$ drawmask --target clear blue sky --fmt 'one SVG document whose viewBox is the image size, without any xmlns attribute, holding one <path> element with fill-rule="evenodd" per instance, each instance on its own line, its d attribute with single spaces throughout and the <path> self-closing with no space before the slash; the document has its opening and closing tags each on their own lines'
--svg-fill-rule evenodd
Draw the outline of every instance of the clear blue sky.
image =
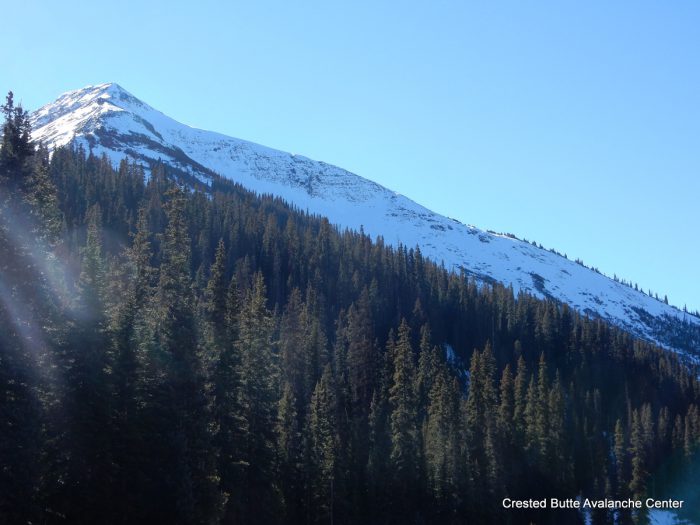
<svg viewBox="0 0 700 525">
<path fill-rule="evenodd" d="M 64 91 L 111 80 L 181 122 L 337 164 L 400 192 L 438 212 L 477 226 L 529 238 L 663 294 L 676 304 L 700 309 L 700 5 L 697 1 L 543 2 L 409 2 L 197 1 L 181 7 L 179 2 L 58 2 L 34 1 L 0 3 L 4 47 L 0 55 L 0 90 L 12 88 L 28 109 L 35 109 Z"/>
</svg>

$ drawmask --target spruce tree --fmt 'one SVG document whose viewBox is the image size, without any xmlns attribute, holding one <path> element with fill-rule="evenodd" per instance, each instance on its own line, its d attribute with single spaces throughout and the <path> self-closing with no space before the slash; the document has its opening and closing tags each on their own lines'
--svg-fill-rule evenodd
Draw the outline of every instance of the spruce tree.
<svg viewBox="0 0 700 525">
<path fill-rule="evenodd" d="M 571 469 L 569 457 L 567 451 L 568 447 L 566 431 L 566 410 L 564 394 L 560 380 L 558 369 L 554 381 L 548 393 L 547 404 L 548 421 L 547 434 L 547 453 L 546 464 L 549 471 L 558 473 L 555 477 L 555 483 L 559 484 L 560 489 L 568 488 L 573 473 Z"/>
<path fill-rule="evenodd" d="M 314 390 L 310 403 L 308 428 L 309 436 L 310 456 L 312 465 L 311 489 L 313 505 L 316 510 L 312 513 L 316 523 L 333 523 L 335 514 L 335 488 L 339 444 L 337 432 L 337 406 L 331 369 L 328 364 Z"/>
<path fill-rule="evenodd" d="M 218 459 L 219 487 L 228 501 L 223 522 L 232 521 L 236 512 L 240 513 L 241 504 L 239 487 L 242 483 L 245 464 L 242 460 L 247 427 L 241 405 L 243 399 L 240 395 L 241 353 L 237 344 L 240 310 L 239 291 L 234 277 L 227 286 L 225 310 L 223 322 L 225 326 L 212 329 L 212 334 L 217 334 L 217 346 L 212 349 L 213 415 L 215 432 L 214 440 Z M 219 295 L 218 291 L 211 296 Z"/>
<path fill-rule="evenodd" d="M 618 418 L 615 425 L 614 442 L 615 472 L 616 483 L 617 489 L 616 494 L 621 500 L 627 496 L 627 485 L 629 481 L 628 474 L 628 448 L 626 432 L 623 426 L 622 420 Z"/>
<path fill-rule="evenodd" d="M 460 496 L 456 490 L 459 485 L 459 448 L 457 426 L 459 416 L 456 401 L 459 393 L 454 390 L 454 384 L 444 364 L 436 374 L 434 382 L 430 392 L 425 435 L 425 457 L 428 486 L 441 512 L 437 517 L 445 519 L 455 511 L 460 501 Z"/>
<path fill-rule="evenodd" d="M 284 509 L 284 514 L 288 517 L 287 522 L 294 523 L 301 521 L 303 508 L 303 450 L 301 433 L 296 406 L 297 402 L 291 385 L 285 382 L 282 388 L 282 392 L 278 406 L 278 415 L 276 428 L 277 436 L 277 459 L 280 488 L 282 494 Z"/>
<path fill-rule="evenodd" d="M 528 376 L 527 366 L 524 359 L 521 354 L 518 360 L 515 380 L 514 385 L 514 398 L 513 421 L 515 443 L 518 448 L 524 448 L 526 432 L 526 411 L 528 384 L 529 381 Z"/>
<path fill-rule="evenodd" d="M 513 376 L 511 371 L 510 364 L 506 364 L 501 376 L 498 415 L 498 423 L 499 433 L 502 437 L 506 445 L 512 446 L 514 438 L 514 422 L 515 388 Z"/>
<path fill-rule="evenodd" d="M 222 498 L 217 486 L 217 471 L 212 445 L 209 404 L 206 394 L 204 371 L 198 349 L 196 320 L 191 287 L 191 247 L 185 212 L 186 198 L 182 190 L 175 186 L 166 193 L 167 200 L 166 209 L 167 224 L 161 245 L 162 258 L 153 314 L 153 335 L 148 349 L 149 371 L 158 380 L 148 385 L 146 423 L 157 429 L 158 437 L 151 442 L 151 460 L 157 464 L 153 466 L 171 473 L 161 479 L 153 479 L 151 489 L 167 499 L 149 510 L 160 519 L 167 519 L 174 523 L 201 523 L 209 521 L 218 514 Z"/>
<path fill-rule="evenodd" d="M 241 308 L 238 326 L 238 339 L 236 344 L 240 357 L 238 395 L 237 401 L 241 412 L 239 431 L 242 435 L 242 454 L 237 460 L 243 467 L 241 484 L 239 488 L 241 520 L 247 523 L 273 522 L 277 498 L 278 486 L 273 482 L 276 451 L 275 447 L 278 392 L 277 387 L 278 375 L 276 354 L 273 350 L 273 319 L 266 305 L 266 289 L 262 274 L 258 272 L 254 279 L 253 288 L 248 291 Z"/>
<path fill-rule="evenodd" d="M 638 499 L 644 497 L 646 490 L 647 472 L 646 459 L 646 455 L 642 425 L 638 410 L 634 409 L 632 413 L 629 449 L 631 457 L 631 478 L 629 488 L 632 497 Z"/>
<path fill-rule="evenodd" d="M 42 229 L 41 212 L 32 201 L 28 185 L 34 162 L 34 147 L 29 138 L 30 130 L 27 113 L 15 105 L 11 91 L 1 109 L 4 116 L 0 146 L 0 521 L 12 523 L 43 520 L 43 505 L 49 497 L 41 489 L 47 461 L 46 428 L 47 405 L 56 404 L 56 392 L 47 388 L 55 362 L 52 356 L 57 342 L 49 335 L 60 327 L 54 306 L 55 296 L 45 271 L 51 268 L 49 247 L 35 238 Z"/>
<path fill-rule="evenodd" d="M 396 345 L 393 351 L 393 373 L 392 382 L 389 392 L 389 398 L 391 410 L 390 422 L 391 442 L 390 460 L 395 493 L 398 503 L 403 504 L 399 508 L 405 511 L 410 507 L 412 497 L 416 488 L 418 472 L 419 450 L 415 385 L 415 369 L 413 353 L 410 336 L 410 329 L 406 321 L 402 320 L 398 333 Z"/>
<path fill-rule="evenodd" d="M 540 356 L 537 378 L 537 385 L 535 409 L 535 430 L 536 448 L 543 471 L 546 471 L 546 459 L 549 454 L 549 408 L 548 401 L 549 387 L 548 366 L 543 352 Z"/>
<path fill-rule="evenodd" d="M 103 503 L 108 496 L 113 474 L 110 469 L 109 402 L 109 384 L 107 376 L 108 337 L 105 298 L 105 273 L 102 246 L 101 208 L 95 204 L 88 212 L 88 223 L 85 247 L 81 251 L 81 271 L 77 285 L 78 294 L 72 317 L 72 323 L 62 353 L 62 380 L 61 399 L 64 410 L 61 418 L 55 421 L 59 446 L 67 452 L 67 460 L 63 467 L 59 467 L 65 482 L 59 486 L 50 503 L 71 519 L 80 522 L 88 522 L 101 519 L 104 514 Z"/>
<path fill-rule="evenodd" d="M 140 427 L 140 406 L 143 401 L 141 386 L 143 379 L 142 361 L 139 350 L 140 341 L 146 332 L 149 302 L 154 291 L 154 281 L 155 271 L 150 264 L 152 253 L 145 210 L 141 209 L 138 216 L 137 228 L 132 245 L 126 255 L 126 283 L 125 296 L 117 308 L 111 327 L 111 354 L 109 358 L 110 376 L 109 380 L 112 391 L 110 432 L 119 439 L 113 439 L 112 458 L 115 466 L 114 481 L 114 499 L 122 503 L 114 512 L 115 516 L 122 516 L 124 521 L 131 521 L 136 514 L 138 504 L 131 487 L 138 484 L 141 446 L 144 437 Z"/>
</svg>

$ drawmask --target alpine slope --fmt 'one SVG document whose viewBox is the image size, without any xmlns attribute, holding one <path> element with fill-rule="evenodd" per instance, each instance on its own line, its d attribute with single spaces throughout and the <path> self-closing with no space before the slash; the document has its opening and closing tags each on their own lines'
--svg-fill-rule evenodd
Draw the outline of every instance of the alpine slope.
<svg viewBox="0 0 700 525">
<path fill-rule="evenodd" d="M 34 112 L 31 117 L 33 138 L 45 144 L 50 150 L 67 145 L 81 146 L 96 155 L 105 155 L 116 165 L 125 157 L 142 163 L 147 171 L 153 162 L 162 162 L 206 187 L 215 175 L 230 179 L 257 193 L 278 196 L 299 209 L 323 216 L 340 228 L 361 229 L 372 237 L 382 236 L 386 244 L 419 247 L 423 256 L 444 264 L 447 269 L 468 274 L 484 283 L 499 282 L 535 296 L 560 301 L 593 318 L 601 318 L 628 331 L 641 338 L 681 353 L 695 361 L 700 357 L 700 318 L 683 311 L 558 254 L 512 236 L 493 233 L 435 213 L 398 193 L 336 166 L 179 123 L 141 101 L 116 84 L 106 83 L 68 92 Z"/>
</svg>

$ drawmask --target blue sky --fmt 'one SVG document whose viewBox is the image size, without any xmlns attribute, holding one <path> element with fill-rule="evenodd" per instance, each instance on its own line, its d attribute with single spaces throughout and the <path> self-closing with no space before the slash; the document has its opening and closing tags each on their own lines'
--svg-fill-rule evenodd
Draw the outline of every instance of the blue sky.
<svg viewBox="0 0 700 525">
<path fill-rule="evenodd" d="M 26 108 L 35 109 L 64 91 L 110 80 L 179 121 L 336 164 L 400 192 L 434 210 L 470 224 L 534 240 L 667 296 L 675 304 L 700 309 L 700 205 L 700 4 L 694 1 L 546 2 L 368 2 L 210 2 L 149 2 L 125 0 L 115 3 L 27 1 L 1 3 L 5 47 L 0 54 L 0 90 L 13 89 Z"/>
</svg>

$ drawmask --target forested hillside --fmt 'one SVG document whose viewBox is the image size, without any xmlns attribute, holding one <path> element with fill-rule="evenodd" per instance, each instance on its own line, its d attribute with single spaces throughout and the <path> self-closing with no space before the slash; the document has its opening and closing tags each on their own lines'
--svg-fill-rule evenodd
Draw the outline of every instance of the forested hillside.
<svg viewBox="0 0 700 525">
<path fill-rule="evenodd" d="M 619 278 L 610 279 L 596 270 L 536 243 L 524 241 L 510 234 L 499 234 L 462 223 L 434 212 L 395 191 L 336 166 L 220 134 L 189 127 L 174 120 L 140 100 L 116 83 L 89 86 L 66 93 L 34 112 L 30 117 L 33 138 L 44 142 L 50 152 L 62 146 L 81 147 L 99 157 L 106 155 L 115 167 L 126 158 L 144 164 L 147 174 L 152 163 L 161 163 L 167 168 L 169 180 L 191 187 L 199 185 L 207 192 L 206 183 L 217 180 L 217 174 L 259 194 L 269 194 L 325 218 L 342 229 L 363 230 L 372 237 L 382 236 L 392 248 L 421 246 L 424 257 L 444 264 L 449 271 L 465 272 L 479 283 L 500 283 L 539 298 L 559 301 L 588 316 L 602 319 L 640 338 L 676 351 L 700 364 L 700 316 L 676 308 L 652 293 Z M 467 193 L 464 202 L 466 214 L 475 200 L 486 195 Z M 435 173 L 423 173 L 420 177 L 433 180 Z M 441 181 L 436 177 L 434 186 L 441 187 Z M 657 246 L 650 237 L 648 247 Z"/>
<path fill-rule="evenodd" d="M 125 161 L 115 170 L 108 160 L 69 147 L 49 153 L 31 142 L 27 114 L 7 97 L 0 162 L 0 523 L 577 523 L 579 514 L 535 514 L 501 509 L 502 498 L 643 496 L 654 469 L 673 456 L 691 455 L 700 438 L 700 389 L 696 373 L 671 353 L 652 346 L 602 322 L 583 317 L 562 304 L 518 294 L 499 285 L 480 285 L 424 259 L 417 247 L 390 248 L 358 231 L 338 231 L 325 219 L 296 211 L 277 198 L 259 197 L 228 181 L 214 176 L 210 193 L 176 185 L 164 165 L 152 165 L 147 181 L 140 166 Z M 611 523 L 611 513 L 593 514 L 594 523 Z"/>
</svg>

